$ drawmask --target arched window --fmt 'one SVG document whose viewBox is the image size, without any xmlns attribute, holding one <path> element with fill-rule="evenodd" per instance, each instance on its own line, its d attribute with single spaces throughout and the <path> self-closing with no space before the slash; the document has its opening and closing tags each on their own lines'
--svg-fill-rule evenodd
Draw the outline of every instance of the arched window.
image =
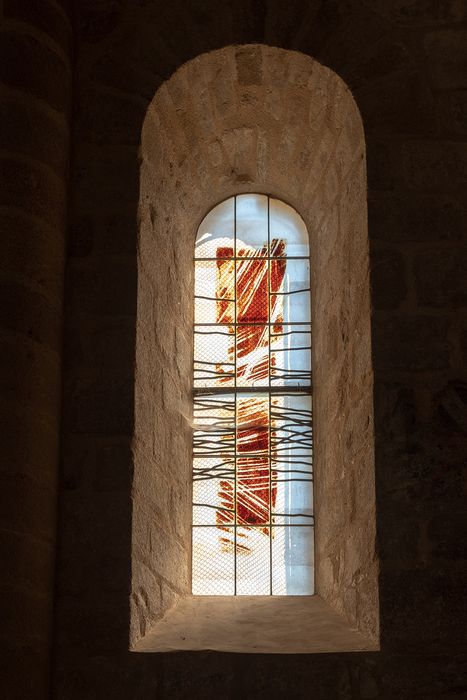
<svg viewBox="0 0 467 700">
<path fill-rule="evenodd" d="M 308 234 L 304 222 L 294 209 L 281 201 L 262 194 L 242 194 L 223 201 L 208 213 L 198 229 L 195 252 L 194 405 L 193 528 L 193 595 L 303 595 L 313 593 L 313 514 L 312 459 L 310 266 Z"/>
<path fill-rule="evenodd" d="M 348 88 L 336 74 L 304 54 L 266 46 L 231 46 L 196 57 L 162 84 L 147 111 L 142 134 L 138 253 L 138 297 L 135 375 L 135 426 L 133 438 L 131 648 L 156 651 L 207 649 L 238 652 L 307 653 L 377 649 L 379 624 L 373 412 L 365 143 L 360 114 Z M 310 356 L 310 317 L 296 315 L 309 308 L 308 245 L 308 231 L 313 263 L 311 279 L 313 350 L 313 481 L 311 485 Z M 193 306 L 197 301 L 195 409 L 195 509 L 192 505 Z M 193 231 L 203 218 L 196 249 L 198 290 L 193 295 Z M 303 218 L 279 200 L 250 192 L 269 192 L 290 203 Z M 298 457 L 305 444 L 309 452 L 302 461 Z M 316 520 L 312 525 L 312 485 Z M 259 289 L 246 285 L 251 276 Z M 302 337 L 288 331 L 302 329 Z"/>
</svg>

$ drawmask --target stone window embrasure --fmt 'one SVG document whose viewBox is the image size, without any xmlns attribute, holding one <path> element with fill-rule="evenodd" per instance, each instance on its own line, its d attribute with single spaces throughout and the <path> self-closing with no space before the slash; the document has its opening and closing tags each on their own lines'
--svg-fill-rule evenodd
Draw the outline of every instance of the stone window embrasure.
<svg viewBox="0 0 467 700">
<path fill-rule="evenodd" d="M 378 647 L 379 625 L 375 509 L 373 419 L 365 144 L 360 115 L 349 90 L 337 75 L 304 54 L 259 45 L 233 46 L 198 57 L 184 65 L 158 90 L 148 110 L 142 133 L 139 219 L 137 340 L 136 359 L 133 512 L 133 551 L 130 647 L 139 651 L 207 648 L 228 651 L 293 653 L 374 649 Z M 312 302 L 313 427 L 315 523 L 315 596 L 193 596 L 191 592 L 192 469 L 193 285 L 193 235 L 206 214 L 221 200 L 248 193 L 266 194 L 290 204 L 303 217 L 313 253 Z"/>
</svg>

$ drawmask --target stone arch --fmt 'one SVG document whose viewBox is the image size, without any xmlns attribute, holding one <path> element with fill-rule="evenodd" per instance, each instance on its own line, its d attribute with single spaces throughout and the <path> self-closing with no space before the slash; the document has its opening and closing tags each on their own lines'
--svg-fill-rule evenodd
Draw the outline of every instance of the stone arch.
<svg viewBox="0 0 467 700">
<path fill-rule="evenodd" d="M 271 194 L 291 204 L 302 216 L 310 233 L 312 263 L 314 411 L 315 439 L 316 585 L 319 596 L 364 636 L 369 646 L 359 639 L 360 648 L 373 648 L 378 635 L 377 561 L 375 553 L 375 515 L 372 386 L 365 151 L 361 117 L 348 88 L 335 73 L 304 54 L 260 45 L 243 45 L 217 50 L 189 61 L 159 88 L 146 114 L 142 133 L 138 260 L 138 297 L 135 404 L 131 644 L 135 646 L 167 611 L 189 595 L 191 500 L 191 449 L 190 404 L 191 397 L 193 240 L 200 220 L 215 203 L 233 194 L 253 191 Z"/>
</svg>

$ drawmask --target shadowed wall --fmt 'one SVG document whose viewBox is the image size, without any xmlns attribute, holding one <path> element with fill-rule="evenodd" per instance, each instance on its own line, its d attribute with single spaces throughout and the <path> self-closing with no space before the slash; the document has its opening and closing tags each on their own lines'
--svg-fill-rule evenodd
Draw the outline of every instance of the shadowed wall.
<svg viewBox="0 0 467 700">
<path fill-rule="evenodd" d="M 466 89 L 466 9 L 464 0 L 346 0 L 201 2 L 86 0 L 75 3 L 75 35 L 71 199 L 62 413 L 63 438 L 53 695 L 62 700 L 175 698 L 228 697 L 405 700 L 457 699 L 466 693 L 465 631 L 459 601 L 464 592 L 466 525 L 462 500 L 466 429 L 467 294 L 465 288 L 467 257 L 465 237 L 467 161 Z M 334 70 L 349 85 L 362 116 L 367 146 L 373 353 L 375 392 L 376 471 L 382 648 L 381 653 L 276 657 L 207 653 L 139 656 L 128 651 L 130 559 L 134 351 L 135 344 L 137 208 L 139 181 L 138 151 L 144 115 L 159 86 L 183 63 L 205 52 L 226 46 L 254 42 L 302 51 Z M 41 601 L 50 600 L 57 415 L 64 198 L 63 177 L 67 151 L 65 118 L 69 97 L 69 24 L 61 3 L 44 0 L 36 13 L 36 3 L 3 2 L 1 81 L 9 115 L 24 111 L 0 132 L 9 138 L 1 153 L 10 168 L 2 181 L 2 216 L 7 215 L 8 253 L 2 260 L 2 282 L 8 286 L 9 302 L 2 305 L 2 340 L 8 347 L 8 372 L 2 375 L 6 432 L 10 446 L 3 464 L 2 547 L 8 566 L 1 568 L 6 594 L 16 585 L 20 603 L 3 636 L 8 651 L 2 658 L 14 698 L 44 697 L 48 619 Z M 36 269 L 53 271 L 51 325 L 41 313 L 50 306 L 36 282 L 47 278 Z M 48 356 L 35 369 L 32 354 Z M 34 518 L 46 490 L 45 510 Z M 22 240 L 27 256 L 14 251 Z M 33 642 L 25 638 L 34 627 Z"/>
<path fill-rule="evenodd" d="M 1 313 L 0 318 L 0 433 L 0 609 L 2 649 L 0 664 L 0 695 L 5 698 L 46 698 L 50 660 L 58 474 L 63 288 L 65 252 L 65 224 L 71 83 L 71 52 L 72 28 L 66 4 L 45 0 L 40 3 L 5 0 L 0 11 L 0 224 L 2 247 L 0 258 Z"/>
<path fill-rule="evenodd" d="M 460 447 L 465 444 L 464 399 L 459 383 L 464 370 L 461 325 L 467 300 L 461 283 L 466 254 L 462 237 L 465 206 L 460 195 L 466 175 L 465 123 L 462 116 L 464 9 L 461 3 L 348 2 L 291 2 L 287 4 L 248 2 L 163 5 L 159 3 L 80 5 L 77 20 L 77 83 L 74 134 L 73 207 L 68 283 L 61 546 L 57 617 L 56 694 L 62 698 L 98 697 L 103 691 L 122 698 L 173 697 L 304 697 L 312 687 L 314 698 L 429 698 L 459 694 L 462 626 L 454 604 L 462 590 L 459 563 L 462 524 Z M 135 331 L 137 202 L 139 183 L 138 151 L 144 114 L 158 87 L 184 62 L 211 49 L 252 41 L 301 50 L 333 69 L 350 87 L 362 115 L 367 146 L 373 350 L 375 377 L 376 477 L 379 549 L 381 558 L 380 594 L 382 651 L 378 654 L 315 656 L 297 658 L 239 657 L 217 654 L 133 655 L 127 651 L 130 567 L 131 479 L 130 441 L 133 428 L 133 372 Z"/>
</svg>

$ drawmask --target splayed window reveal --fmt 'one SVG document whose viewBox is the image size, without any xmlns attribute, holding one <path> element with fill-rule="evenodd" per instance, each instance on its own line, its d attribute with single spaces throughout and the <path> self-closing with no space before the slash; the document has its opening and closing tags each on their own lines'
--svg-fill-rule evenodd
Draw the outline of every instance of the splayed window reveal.
<svg viewBox="0 0 467 700">
<path fill-rule="evenodd" d="M 210 212 L 198 230 L 195 263 L 194 473 L 193 538 L 193 594 L 252 595 L 312 594 L 313 588 L 311 374 L 311 343 L 308 238 L 304 223 L 290 206 L 263 195 L 240 195 L 221 203 Z"/>
</svg>

